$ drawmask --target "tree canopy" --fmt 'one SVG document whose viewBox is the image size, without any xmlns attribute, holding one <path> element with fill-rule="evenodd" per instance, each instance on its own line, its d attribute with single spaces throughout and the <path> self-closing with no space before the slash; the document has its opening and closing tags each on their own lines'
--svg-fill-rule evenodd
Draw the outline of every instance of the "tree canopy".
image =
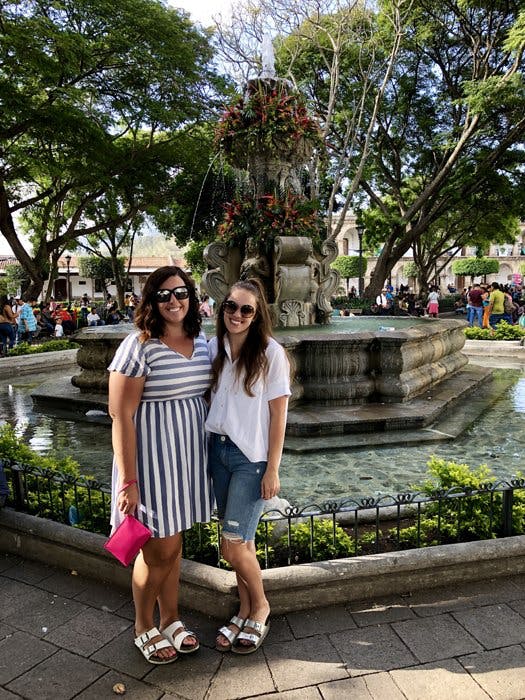
<svg viewBox="0 0 525 700">
<path fill-rule="evenodd" d="M 156 0 L 59 0 L 49 3 L 29 0 L 3 3 L 0 12 L 0 101 L 3 111 L 0 126 L 0 229 L 32 282 L 27 294 L 37 296 L 54 263 L 65 249 L 74 249 L 76 238 L 117 226 L 152 208 L 158 216 L 173 194 L 174 177 L 185 169 L 199 139 L 193 129 L 217 107 L 216 91 L 222 86 L 210 68 L 212 53 L 208 36 L 196 28 L 184 14 Z M 33 252 L 28 254 L 19 238 L 22 225 L 30 232 Z"/>
</svg>

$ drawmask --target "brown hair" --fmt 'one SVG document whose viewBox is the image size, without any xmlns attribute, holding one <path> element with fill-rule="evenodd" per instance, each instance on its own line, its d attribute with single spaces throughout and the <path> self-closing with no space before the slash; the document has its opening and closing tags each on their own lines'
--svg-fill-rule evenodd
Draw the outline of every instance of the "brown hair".
<svg viewBox="0 0 525 700">
<path fill-rule="evenodd" d="M 236 372 L 238 378 L 244 370 L 244 379 L 243 386 L 245 391 L 249 396 L 253 396 L 252 388 L 260 376 L 264 376 L 267 371 L 267 365 L 266 350 L 269 339 L 272 335 L 272 324 L 263 286 L 256 277 L 234 283 L 224 299 L 228 300 L 233 289 L 243 289 L 256 297 L 256 313 L 249 327 L 246 339 L 241 349 L 237 364 Z M 216 328 L 216 333 L 218 345 L 218 353 L 212 365 L 213 376 L 212 381 L 212 389 L 216 388 L 223 367 L 226 354 L 224 343 L 224 337 L 227 332 L 224 320 L 224 307 L 222 303 L 217 313 Z"/>
<path fill-rule="evenodd" d="M 177 266 L 163 266 L 152 272 L 147 279 L 142 294 L 142 298 L 135 311 L 134 322 L 137 328 L 141 331 L 140 340 L 144 342 L 150 338 L 160 338 L 164 333 L 166 323 L 159 310 L 155 295 L 159 288 L 169 277 L 176 276 L 180 277 L 189 291 L 189 306 L 188 311 L 183 321 L 183 327 L 188 337 L 194 338 L 199 335 L 201 328 L 201 318 L 199 312 L 199 303 L 194 282 L 189 275 Z"/>
</svg>

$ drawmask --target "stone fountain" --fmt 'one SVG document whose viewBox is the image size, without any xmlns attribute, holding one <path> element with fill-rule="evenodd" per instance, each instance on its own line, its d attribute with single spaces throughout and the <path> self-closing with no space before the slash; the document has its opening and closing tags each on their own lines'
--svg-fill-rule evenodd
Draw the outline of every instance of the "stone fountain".
<svg viewBox="0 0 525 700">
<path fill-rule="evenodd" d="M 296 371 L 287 431 L 288 436 L 328 436 L 424 427 L 432 424 L 441 413 L 487 378 L 488 369 L 467 367 L 468 359 L 463 353 L 465 321 L 457 320 L 414 319 L 400 327 L 395 317 L 370 318 L 370 328 L 356 332 L 350 317 L 346 326 L 330 322 L 331 312 L 330 298 L 338 286 L 339 276 L 330 266 L 338 251 L 334 241 L 326 241 L 315 250 L 311 236 L 282 234 L 292 222 L 292 229 L 301 234 L 301 227 L 293 217 L 304 204 L 301 174 L 317 142 L 318 130 L 284 80 L 276 79 L 272 53 L 267 46 L 263 54 L 263 70 L 258 78 L 248 81 L 243 97 L 222 123 L 221 141 L 232 164 L 242 171 L 246 198 L 231 209 L 231 216 L 220 229 L 224 238 L 209 245 L 204 253 L 209 266 L 202 284 L 219 305 L 233 282 L 243 278 L 257 277 L 264 283 L 277 329 L 277 338 L 295 359 Z M 69 408 L 78 404 L 83 411 L 90 401 L 94 408 L 105 409 L 107 401 L 108 366 L 119 343 L 133 328 L 123 323 L 117 326 L 83 329 L 75 334 L 80 372 L 72 376 L 70 390 L 42 386 L 34 396 L 38 402 L 61 401 Z M 276 107 L 289 113 L 293 129 L 280 121 L 270 140 L 252 119 L 258 110 Z M 238 235 L 239 213 L 243 216 L 259 216 L 263 230 L 244 239 Z M 266 206 L 268 200 L 285 214 L 276 231 L 263 227 L 270 210 Z M 300 223 L 315 232 L 320 220 L 310 208 Z"/>
</svg>

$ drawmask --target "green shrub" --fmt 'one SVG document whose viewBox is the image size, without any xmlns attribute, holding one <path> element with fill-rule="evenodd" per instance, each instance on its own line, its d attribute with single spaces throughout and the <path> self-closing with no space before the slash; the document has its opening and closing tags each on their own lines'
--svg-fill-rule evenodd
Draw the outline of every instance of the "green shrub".
<svg viewBox="0 0 525 700">
<path fill-rule="evenodd" d="M 413 488 L 430 496 L 443 496 L 447 493 L 481 491 L 475 495 L 460 496 L 453 498 L 442 498 L 427 504 L 419 524 L 401 528 L 398 533 L 397 529 L 391 529 L 389 533 L 391 539 L 398 541 L 402 547 L 428 546 L 461 541 L 469 541 L 495 538 L 502 534 L 503 526 L 503 497 L 501 492 L 492 491 L 491 487 L 496 481 L 496 477 L 486 465 L 481 465 L 474 469 L 465 464 L 461 464 L 432 457 L 427 466 L 431 478 Z M 513 492 L 513 534 L 522 534 L 525 530 L 525 495 L 522 489 Z"/>
<path fill-rule="evenodd" d="M 355 544 L 353 539 L 347 534 L 343 528 L 331 519 L 314 519 L 313 524 L 313 539 L 312 539 L 310 523 L 291 524 L 291 563 L 295 564 L 313 561 L 318 561 L 351 556 L 355 554 Z M 288 535 L 286 534 L 279 539 L 276 545 L 276 555 L 280 563 L 286 563 L 288 551 Z"/>
<path fill-rule="evenodd" d="M 8 356 L 19 356 L 31 354 L 37 354 L 46 352 L 67 350 L 80 348 L 79 344 L 70 341 L 66 339 L 57 339 L 53 340 L 49 340 L 37 345 L 31 345 L 25 341 L 21 342 L 14 348 L 8 351 Z"/>
<path fill-rule="evenodd" d="M 516 325 L 512 325 L 505 321 L 500 321 L 495 329 L 484 329 L 477 327 L 465 328 L 464 331 L 467 339 L 476 340 L 519 340 L 525 337 L 525 328 Z"/>
</svg>

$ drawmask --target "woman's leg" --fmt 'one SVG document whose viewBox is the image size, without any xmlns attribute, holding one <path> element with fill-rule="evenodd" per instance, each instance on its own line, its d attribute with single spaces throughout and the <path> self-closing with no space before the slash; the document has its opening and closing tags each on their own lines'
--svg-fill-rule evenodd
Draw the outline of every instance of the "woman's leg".
<svg viewBox="0 0 525 700">
<path fill-rule="evenodd" d="M 133 570 L 132 583 L 133 596 L 135 607 L 135 636 L 140 635 L 154 627 L 154 612 L 156 603 L 164 583 L 172 568 L 175 561 L 180 554 L 181 546 L 181 534 L 163 538 L 152 538 L 146 543 L 136 559 Z M 170 658 L 176 655 L 175 649 L 168 649 L 158 650 L 158 658 Z M 163 639 L 160 637 L 151 639 L 152 643 Z"/>
<path fill-rule="evenodd" d="M 171 566 L 161 586 L 158 596 L 158 601 L 160 617 L 160 629 L 163 630 L 172 623 L 180 619 L 178 606 L 179 594 L 180 571 L 182 552 L 182 538 L 179 534 L 179 547 Z M 185 648 L 189 649 L 198 645 L 198 640 L 193 636 L 189 636 L 184 639 L 183 644 Z M 183 630 L 182 625 L 180 629 L 174 630 L 174 635 Z"/>
</svg>

